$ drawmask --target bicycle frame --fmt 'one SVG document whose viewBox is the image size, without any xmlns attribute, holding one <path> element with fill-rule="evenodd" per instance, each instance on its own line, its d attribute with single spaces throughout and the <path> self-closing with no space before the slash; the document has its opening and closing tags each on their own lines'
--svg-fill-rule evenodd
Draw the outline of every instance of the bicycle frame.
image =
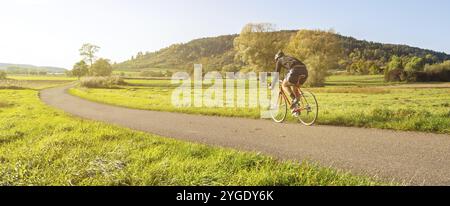
<svg viewBox="0 0 450 206">
<path fill-rule="evenodd" d="M 298 98 L 300 102 L 296 105 L 292 105 L 293 102 L 290 99 L 287 94 L 287 91 L 283 89 L 282 83 L 280 81 L 277 108 L 278 109 L 282 106 L 283 111 L 282 116 L 278 119 L 279 111 L 277 109 L 276 117 L 272 112 L 272 118 L 275 122 L 279 123 L 283 122 L 286 118 L 288 114 L 288 107 L 290 104 L 292 111 L 292 115 L 299 119 L 300 122 L 306 126 L 310 126 L 314 124 L 318 117 L 319 107 L 317 101 L 317 99 L 314 94 L 308 91 L 302 91 L 301 85 L 297 84 L 294 89 L 298 89 L 294 92 L 298 92 L 300 95 Z M 312 105 L 310 105 L 310 101 L 312 101 Z M 309 120 L 312 116 L 313 119 Z"/>
<path fill-rule="evenodd" d="M 289 99 L 284 90 L 282 85 L 282 81 L 280 81 L 280 98 L 284 98 L 288 104 L 288 105 L 292 105 L 292 101 Z M 301 97 L 303 96 L 303 92 L 299 86 L 294 87 L 297 89 Z M 304 102 L 305 100 L 307 105 L 308 104 L 307 100 L 303 98 L 300 98 L 300 101 L 301 105 L 305 105 Z M 298 108 L 294 111 L 296 112 L 300 112 L 304 110 L 306 108 Z"/>
</svg>

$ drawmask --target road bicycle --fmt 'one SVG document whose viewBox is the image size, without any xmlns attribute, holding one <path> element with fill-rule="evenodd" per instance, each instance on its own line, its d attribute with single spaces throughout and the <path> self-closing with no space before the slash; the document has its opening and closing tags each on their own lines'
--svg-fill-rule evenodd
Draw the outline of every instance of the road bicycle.
<svg viewBox="0 0 450 206">
<path fill-rule="evenodd" d="M 286 94 L 282 87 L 282 82 L 281 80 L 279 85 L 280 91 L 276 104 L 272 106 L 271 110 L 270 112 L 273 120 L 278 123 L 281 123 L 285 121 L 287 117 L 289 109 L 292 108 L 291 113 L 294 117 L 298 119 L 302 124 L 307 126 L 311 126 L 315 124 L 318 118 L 319 110 L 319 106 L 316 98 L 314 94 L 308 91 L 303 90 L 299 87 L 295 87 L 299 90 L 300 95 L 300 99 L 298 105 L 293 105 L 290 99 Z"/>
</svg>

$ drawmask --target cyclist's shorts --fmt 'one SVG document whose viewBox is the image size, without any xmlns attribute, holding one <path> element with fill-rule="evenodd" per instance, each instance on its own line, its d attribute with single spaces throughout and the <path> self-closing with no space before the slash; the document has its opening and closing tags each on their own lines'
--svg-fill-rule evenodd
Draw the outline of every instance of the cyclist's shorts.
<svg viewBox="0 0 450 206">
<path fill-rule="evenodd" d="M 307 81 L 308 77 L 308 71 L 306 67 L 304 66 L 299 66 L 295 67 L 290 70 L 289 71 L 286 77 L 286 80 L 290 83 L 295 85 L 300 84 L 298 85 L 302 85 Z"/>
</svg>

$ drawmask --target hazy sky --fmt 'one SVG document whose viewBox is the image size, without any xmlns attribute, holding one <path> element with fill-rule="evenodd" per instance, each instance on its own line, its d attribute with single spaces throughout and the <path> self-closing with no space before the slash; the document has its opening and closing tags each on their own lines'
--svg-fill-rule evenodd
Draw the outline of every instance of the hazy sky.
<svg viewBox="0 0 450 206">
<path fill-rule="evenodd" d="M 363 39 L 388 43 L 400 43 L 450 53 L 450 1 L 444 0 L 327 0 L 188 0 L 0 0 L 0 63 L 22 63 L 71 68 L 74 62 L 80 60 L 78 49 L 85 42 L 93 43 L 102 47 L 99 55 L 118 62 L 128 59 L 139 51 L 154 51 L 174 43 L 186 42 L 195 38 L 236 33 L 248 22 L 268 22 L 276 24 L 279 29 L 297 29 L 302 28 L 327 29 L 332 28 L 341 34 Z"/>
</svg>

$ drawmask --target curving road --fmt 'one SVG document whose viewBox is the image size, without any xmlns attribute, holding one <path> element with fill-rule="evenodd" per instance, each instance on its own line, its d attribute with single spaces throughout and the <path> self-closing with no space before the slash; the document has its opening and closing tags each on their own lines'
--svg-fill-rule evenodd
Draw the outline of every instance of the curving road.
<svg viewBox="0 0 450 206">
<path fill-rule="evenodd" d="M 265 120 L 204 116 L 130 109 L 91 102 L 80 98 L 69 95 L 66 91 L 70 86 L 41 90 L 40 97 L 45 103 L 73 115 L 92 120 L 96 120 L 172 138 L 218 146 L 228 147 L 243 150 L 259 152 L 283 159 L 298 160 L 310 160 L 318 163 L 323 166 L 331 166 L 335 168 L 352 171 L 352 173 L 378 177 L 386 181 L 393 181 L 409 185 L 450 185 L 450 135 L 445 135 L 411 132 L 399 132 L 387 130 L 325 126 L 306 127 L 295 124 L 278 124 Z"/>
</svg>

